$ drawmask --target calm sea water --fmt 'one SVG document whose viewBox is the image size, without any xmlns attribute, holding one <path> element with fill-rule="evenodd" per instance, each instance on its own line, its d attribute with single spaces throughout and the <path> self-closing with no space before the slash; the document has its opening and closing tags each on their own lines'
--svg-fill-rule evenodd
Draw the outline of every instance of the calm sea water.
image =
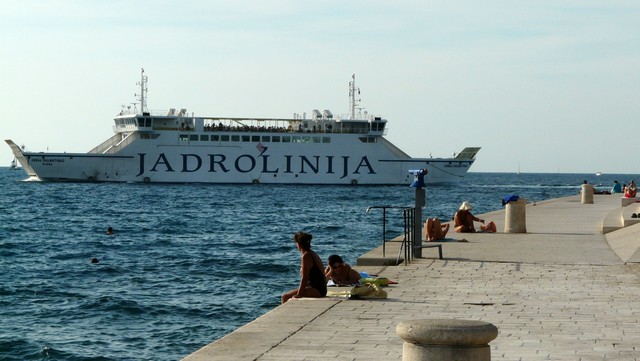
<svg viewBox="0 0 640 361">
<path fill-rule="evenodd" d="M 0 343 L 0 360 L 177 360 L 263 314 L 278 305 L 281 292 L 297 287 L 300 256 L 291 239 L 296 231 L 303 230 L 314 234 L 313 247 L 323 259 L 334 253 L 342 255 L 352 264 L 359 255 L 381 244 L 381 210 L 365 211 L 367 207 L 384 205 L 411 206 L 414 201 L 414 190 L 408 186 L 382 187 L 231 185 L 76 184 L 21 182 L 24 172 L 0 168 Z M 503 195 L 516 194 L 535 201 L 576 194 L 584 178 L 607 189 L 615 179 L 626 184 L 635 175 L 529 174 L 469 173 L 462 185 L 427 187 L 427 205 L 423 214 L 449 219 L 462 201 L 471 201 L 477 214 L 500 209 Z M 390 212 L 387 239 L 401 234 L 401 214 Z M 104 233 L 109 225 L 117 231 L 112 237 Z M 97 264 L 90 263 L 94 257 L 101 261 Z"/>
</svg>

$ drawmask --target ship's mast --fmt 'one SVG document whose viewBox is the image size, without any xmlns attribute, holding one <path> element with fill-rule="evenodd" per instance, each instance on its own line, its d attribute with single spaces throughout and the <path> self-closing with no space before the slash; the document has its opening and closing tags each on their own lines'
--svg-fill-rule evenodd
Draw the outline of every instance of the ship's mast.
<svg viewBox="0 0 640 361">
<path fill-rule="evenodd" d="M 360 89 L 356 87 L 355 82 L 355 74 L 352 75 L 352 80 L 349 84 L 350 109 L 350 119 L 355 119 L 355 110 L 361 99 L 356 99 L 356 91 L 359 96 L 360 92 Z"/>
<path fill-rule="evenodd" d="M 137 97 L 140 102 L 141 112 L 148 112 L 146 101 L 146 96 L 148 89 L 147 90 L 147 85 L 148 77 L 144 75 L 144 70 L 145 69 L 141 68 L 141 81 L 136 84 L 140 85 L 141 89 L 140 90 L 140 94 L 136 94 Z"/>
</svg>

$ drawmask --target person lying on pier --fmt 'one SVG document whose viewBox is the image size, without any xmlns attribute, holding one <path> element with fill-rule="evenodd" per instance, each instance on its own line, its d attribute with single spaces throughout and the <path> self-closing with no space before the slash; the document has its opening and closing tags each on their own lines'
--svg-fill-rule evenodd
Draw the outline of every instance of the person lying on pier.
<svg viewBox="0 0 640 361">
<path fill-rule="evenodd" d="M 450 227 L 449 223 L 442 224 L 439 218 L 428 218 L 425 223 L 424 228 L 425 226 L 426 240 L 431 241 L 443 240 L 448 232 Z"/>
<path fill-rule="evenodd" d="M 328 264 L 325 270 L 326 281 L 332 280 L 334 284 L 339 285 L 353 285 L 358 283 L 361 278 L 360 273 L 351 268 L 350 265 L 343 261 L 343 259 L 338 255 L 331 255 L 328 259 Z"/>
<path fill-rule="evenodd" d="M 472 208 L 471 204 L 465 201 L 459 208 L 459 210 L 455 213 L 454 218 L 454 227 L 455 232 L 464 233 L 472 233 L 476 232 L 474 225 L 474 221 L 484 223 L 485 221 L 476 217 L 470 212 Z"/>
<path fill-rule="evenodd" d="M 294 236 L 294 240 L 298 249 L 302 253 L 301 260 L 301 271 L 300 269 L 301 279 L 298 289 L 293 289 L 285 293 L 281 297 L 282 304 L 293 298 L 298 298 L 305 297 L 318 298 L 326 296 L 327 292 L 327 282 L 325 277 L 323 264 L 321 259 L 315 252 L 311 250 L 311 245 L 312 235 L 304 232 L 297 232 Z"/>
</svg>

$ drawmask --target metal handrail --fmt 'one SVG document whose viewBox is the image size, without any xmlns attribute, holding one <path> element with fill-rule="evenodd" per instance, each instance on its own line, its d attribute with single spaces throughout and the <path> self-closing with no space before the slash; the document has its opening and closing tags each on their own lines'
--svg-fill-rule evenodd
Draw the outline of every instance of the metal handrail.
<svg viewBox="0 0 640 361">
<path fill-rule="evenodd" d="M 387 209 L 403 209 L 403 214 L 409 209 L 413 210 L 414 209 L 406 206 L 398 206 L 385 205 L 381 206 L 371 206 L 367 208 L 366 213 L 368 213 L 372 209 L 383 209 L 383 214 L 382 225 L 383 257 L 387 256 L 386 255 L 386 226 L 387 220 L 386 213 Z M 405 239 L 407 230 L 405 224 Z M 403 241 L 403 247 L 404 245 L 404 239 Z M 402 246 L 401 249 L 402 252 Z"/>
<path fill-rule="evenodd" d="M 405 253 L 404 262 L 406 266 L 413 259 L 414 255 L 414 240 L 415 212 L 415 208 L 407 208 L 403 210 L 404 230 L 404 235 L 402 245 L 397 257 L 396 264 L 399 264 L 400 259 L 400 255 L 404 248 L 404 255 Z"/>
</svg>

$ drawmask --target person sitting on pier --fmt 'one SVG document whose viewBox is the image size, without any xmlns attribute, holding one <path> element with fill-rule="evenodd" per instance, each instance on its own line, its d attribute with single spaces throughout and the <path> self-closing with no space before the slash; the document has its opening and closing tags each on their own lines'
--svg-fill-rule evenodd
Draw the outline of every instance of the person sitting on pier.
<svg viewBox="0 0 640 361">
<path fill-rule="evenodd" d="M 454 227 L 455 232 L 464 233 L 472 233 L 476 232 L 474 225 L 474 221 L 480 222 L 484 224 L 485 221 L 476 217 L 470 212 L 472 208 L 471 204 L 465 201 L 459 208 L 459 210 L 455 213 L 454 218 Z"/>
<path fill-rule="evenodd" d="M 595 188 L 595 185 L 593 188 L 593 194 L 610 194 L 612 193 L 608 190 L 599 190 Z M 586 181 L 588 180 L 583 180 L 583 184 L 590 184 Z M 582 192 L 582 188 L 581 191 L 579 192 Z M 614 185 L 615 187 L 615 184 Z"/>
<path fill-rule="evenodd" d="M 424 228 L 425 226 L 426 240 L 431 241 L 443 240 L 448 232 L 450 227 L 449 223 L 442 224 L 439 218 L 428 218 L 425 223 Z"/>
<path fill-rule="evenodd" d="M 620 183 L 616 180 L 614 180 L 614 183 L 612 188 L 611 193 L 622 193 L 622 187 Z"/>
<path fill-rule="evenodd" d="M 351 268 L 350 265 L 343 261 L 343 259 L 338 255 L 331 255 L 328 259 L 328 264 L 325 270 L 326 280 L 332 280 L 334 284 L 339 285 L 353 285 L 358 283 L 361 278 L 360 273 Z"/>
<path fill-rule="evenodd" d="M 298 298 L 305 297 L 318 298 L 326 296 L 327 292 L 327 281 L 323 271 L 324 269 L 322 261 L 318 255 L 311 249 L 311 245 L 312 235 L 304 232 L 297 232 L 294 236 L 294 240 L 298 249 L 302 253 L 301 260 L 301 268 L 300 272 L 301 276 L 299 287 L 291 290 L 285 293 L 281 296 L 282 305 L 292 298 Z"/>
<path fill-rule="evenodd" d="M 625 189 L 625 197 L 628 198 L 632 198 L 636 197 L 637 193 L 637 187 L 634 181 L 632 180 L 631 179 L 629 186 L 628 185 Z"/>
</svg>

